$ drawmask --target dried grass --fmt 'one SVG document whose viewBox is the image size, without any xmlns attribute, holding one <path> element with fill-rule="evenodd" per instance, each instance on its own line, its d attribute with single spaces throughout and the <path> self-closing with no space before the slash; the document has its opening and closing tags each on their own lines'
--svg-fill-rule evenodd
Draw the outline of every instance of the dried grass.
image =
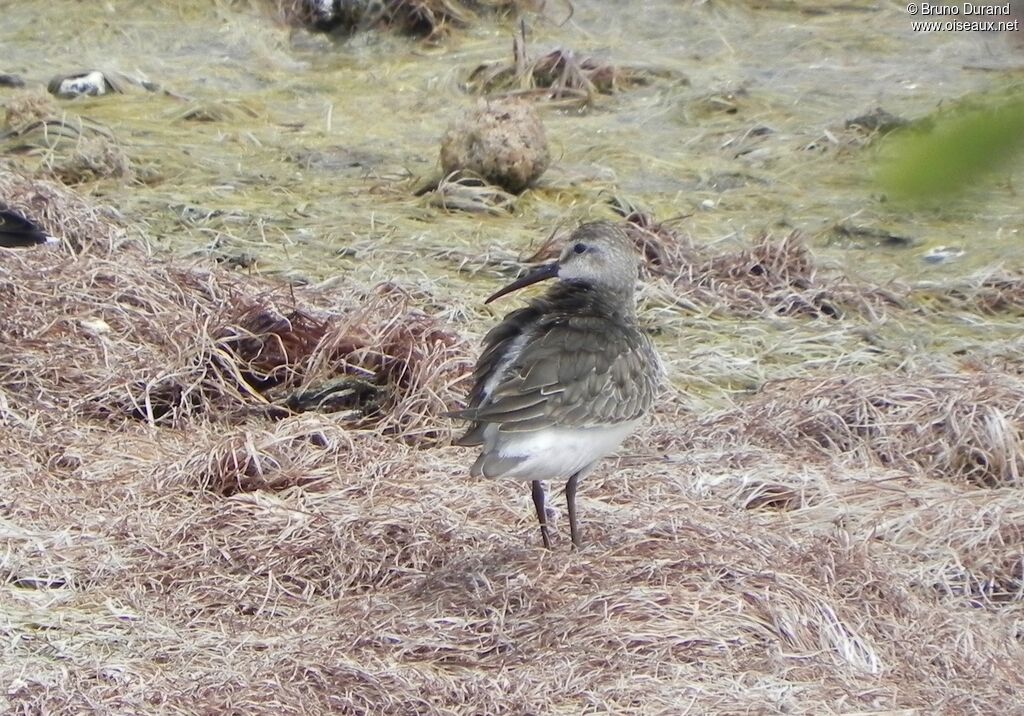
<svg viewBox="0 0 1024 716">
<path fill-rule="evenodd" d="M 441 179 L 433 190 L 421 190 L 416 193 L 426 196 L 426 204 L 449 211 L 462 211 L 472 213 L 483 213 L 498 216 L 507 216 L 514 206 L 515 195 L 478 177 L 462 172 L 458 172 Z"/>
<path fill-rule="evenodd" d="M 688 215 L 680 216 L 664 221 L 659 221 L 654 218 L 653 214 L 634 205 L 621 197 L 613 197 L 609 203 L 614 212 L 623 218 L 625 231 L 633 240 L 637 250 L 643 260 L 642 266 L 645 276 L 649 278 L 666 277 L 671 279 L 680 275 L 689 266 L 701 260 L 701 252 L 693 243 L 690 237 L 677 228 L 677 224 L 686 219 Z"/>
<path fill-rule="evenodd" d="M 764 314 L 840 318 L 850 312 L 876 318 L 889 308 L 905 306 L 902 291 L 857 283 L 833 271 L 821 271 L 800 233 L 795 232 L 778 239 L 763 233 L 751 246 L 734 252 L 707 254 L 701 259 L 680 267 L 678 275 L 672 282 L 673 295 L 685 305 L 703 306 L 717 313 L 745 316 Z"/>
<path fill-rule="evenodd" d="M 599 95 L 609 95 L 634 86 L 649 84 L 654 78 L 666 74 L 649 68 L 617 66 L 590 56 L 580 56 L 571 50 L 559 48 L 532 59 L 527 56 L 525 30 L 513 39 L 512 59 L 506 62 L 498 61 L 481 64 L 471 72 L 465 82 L 465 89 L 472 93 L 482 95 L 527 97 L 570 107 L 587 106 Z"/>
<path fill-rule="evenodd" d="M 386 285 L 370 291 L 334 291 L 330 297 L 305 289 L 302 299 L 323 302 L 324 308 L 289 308 L 291 296 L 257 283 L 245 287 L 231 273 L 150 265 L 143 258 L 124 253 L 113 259 L 69 260 L 63 257 L 15 256 L 3 268 L 5 336 L 33 343 L 44 330 L 48 340 L 45 348 L 24 351 L 16 361 L 0 361 L 0 368 L 11 393 L 57 410 L 71 409 L 117 421 L 130 417 L 154 424 L 177 424 L 200 415 L 228 421 L 251 415 L 277 416 L 311 408 L 300 396 L 347 377 L 371 387 L 346 406 L 345 420 L 416 442 L 439 438 L 435 420 L 453 400 L 469 359 L 466 344 L 432 318 L 408 306 L 402 291 Z M 67 365 L 54 365 L 50 356 L 57 349 Z M 427 384 L 448 384 L 437 392 Z"/>
<path fill-rule="evenodd" d="M 402 288 L 384 283 L 372 289 L 347 288 L 286 290 L 255 280 L 244 281 L 224 270 L 206 270 L 155 263 L 128 247 L 111 256 L 94 253 L 77 259 L 54 252 L 10 252 L 0 268 L 3 340 L 17 342 L 21 350 L 0 360 L 0 372 L 7 395 L 56 413 L 72 410 L 118 422 L 131 417 L 152 424 L 177 424 L 200 415 L 228 421 L 251 415 L 277 416 L 327 405 L 338 411 L 345 401 L 309 401 L 308 394 L 364 385 L 368 390 L 354 391 L 346 415 L 347 421 L 415 442 L 438 440 L 436 420 L 461 393 L 458 386 L 469 364 L 467 344 L 437 320 L 410 306 L 410 297 Z M 0 188 L 0 200 L 31 213 L 35 202 L 44 202 L 56 216 L 36 215 L 48 230 L 52 222 L 84 232 L 110 230 L 74 196 L 44 183 L 21 180 Z"/>
<path fill-rule="evenodd" d="M 0 146 L 8 154 L 31 166 L 39 176 L 54 178 L 68 185 L 75 185 L 106 178 L 133 179 L 134 173 L 130 159 L 109 130 L 84 118 L 64 114 L 59 119 L 52 116 L 12 127 L 0 135 Z M 33 114 L 32 107 L 20 110 L 25 117 Z"/>
<path fill-rule="evenodd" d="M 4 103 L 4 129 L 9 130 L 28 125 L 60 114 L 60 109 L 54 99 L 48 92 L 40 91 L 21 91 L 7 98 Z"/>
<path fill-rule="evenodd" d="M 826 497 L 784 514 L 730 507 L 725 484 L 758 479 L 759 468 L 722 467 L 723 452 L 689 454 L 685 468 L 668 471 L 652 461 L 594 477 L 584 492 L 591 545 L 581 554 L 543 553 L 527 542 L 535 536 L 522 486 L 450 478 L 463 462 L 461 450 L 412 451 L 375 433 L 350 431 L 317 414 L 264 425 L 220 426 L 198 424 L 181 431 L 128 426 L 112 443 L 108 429 L 67 421 L 53 448 L 81 455 L 77 465 L 51 467 L 51 479 L 21 450 L 1 480 L 17 506 L 0 522 L 8 548 L 5 560 L 6 663 L 22 666 L 4 694 L 8 710 L 159 710 L 170 713 L 517 713 L 609 711 L 620 713 L 739 712 L 843 713 L 905 708 L 946 714 L 1015 710 L 1022 681 L 1016 668 L 1023 646 L 1004 626 L 1021 608 L 1020 595 L 968 587 L 1013 550 L 978 520 L 1007 527 L 1024 519 L 1019 501 L 955 495 L 943 483 L 887 486 L 899 474 L 831 476 L 810 466 L 775 470 L 780 482 L 802 477 L 819 482 Z M 5 448 L 27 448 L 29 435 L 6 433 Z M 247 467 L 230 455 L 259 459 L 262 475 Z"/>
<path fill-rule="evenodd" d="M 3 250 L 0 265 L 0 456 L 1 542 L 0 710 L 11 713 L 408 714 L 499 713 L 1014 713 L 1021 709 L 1024 650 L 1024 506 L 1020 499 L 1022 383 L 1004 374 L 841 376 L 770 384 L 754 397 L 698 418 L 670 388 L 649 426 L 585 481 L 580 497 L 587 546 L 569 553 L 563 523 L 557 552 L 539 550 L 528 490 L 520 483 L 469 480 L 469 452 L 446 445 L 449 423 L 439 416 L 462 394 L 471 351 L 456 328 L 416 308 L 437 311 L 434 299 L 393 285 L 284 287 L 226 271 L 158 262 L 133 249 L 103 251 L 110 244 L 83 231 L 83 254 Z M 289 414 L 283 397 L 358 378 L 385 391 L 377 409 Z M 56 185 L 44 220 L 112 231 L 84 201 Z M 809 260 L 777 263 L 746 250 L 785 280 L 818 279 Z M 47 184 L 21 179 L 15 198 L 27 199 Z M 719 285 L 748 280 L 721 268 Z"/>
<path fill-rule="evenodd" d="M 1001 373 L 964 374 L 839 376 L 831 378 L 807 378 L 769 383 L 744 407 L 719 415 L 704 425 L 703 440 L 753 443 L 793 453 L 837 456 L 854 463 L 876 464 L 912 472 L 923 471 L 932 477 L 986 487 L 1024 487 L 1024 383 L 1017 377 Z"/>
<path fill-rule="evenodd" d="M 28 216 L 41 225 L 47 233 L 62 240 L 64 246 L 75 252 L 90 252 L 109 253 L 125 243 L 125 230 L 119 226 L 116 211 L 109 207 L 94 204 L 61 184 L 42 178 L 29 178 L 7 161 L 0 161 L 0 202 Z"/>
<path fill-rule="evenodd" d="M 923 285 L 915 287 L 914 294 L 916 301 L 931 310 L 939 311 L 953 309 L 988 315 L 1003 314 L 1019 315 L 1024 314 L 1024 274 L 1001 271 L 993 272 L 989 271 L 972 279 L 955 283 Z"/>
</svg>

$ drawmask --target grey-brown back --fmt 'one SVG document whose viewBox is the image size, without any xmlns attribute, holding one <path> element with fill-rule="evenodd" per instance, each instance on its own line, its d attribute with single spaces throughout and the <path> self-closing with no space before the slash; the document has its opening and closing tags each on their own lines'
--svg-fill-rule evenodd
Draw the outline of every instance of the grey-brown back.
<svg viewBox="0 0 1024 716">
<path fill-rule="evenodd" d="M 621 306 L 585 284 L 560 282 L 545 296 L 512 313 L 486 335 L 467 409 L 456 414 L 475 423 L 458 443 L 464 445 L 482 445 L 485 426 L 496 423 L 502 433 L 525 432 L 552 427 L 594 427 L 614 425 L 639 418 L 650 408 L 661 380 L 660 363 L 648 337 L 637 327 L 632 306 Z"/>
</svg>

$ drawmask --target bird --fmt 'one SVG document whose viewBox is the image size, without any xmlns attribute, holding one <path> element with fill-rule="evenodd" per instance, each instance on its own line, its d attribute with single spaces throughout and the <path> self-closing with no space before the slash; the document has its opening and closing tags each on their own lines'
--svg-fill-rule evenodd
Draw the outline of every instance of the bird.
<svg viewBox="0 0 1024 716">
<path fill-rule="evenodd" d="M 59 241 L 45 233 L 37 224 L 16 211 L 0 206 L 0 248 L 19 248 L 47 244 L 55 244 Z"/>
<path fill-rule="evenodd" d="M 532 496 L 544 547 L 551 550 L 546 514 L 544 481 L 566 478 L 565 491 L 573 550 L 582 548 L 576 505 L 578 482 L 629 436 L 652 406 L 665 371 L 649 337 L 638 324 L 634 295 L 641 260 L 624 230 L 609 222 L 583 223 L 571 233 L 557 260 L 540 266 L 486 298 L 486 303 L 543 280 L 557 279 L 546 293 L 507 315 L 485 335 L 481 354 L 474 370 L 466 408 L 449 413 L 453 417 L 471 421 L 471 426 L 454 444 L 481 449 L 470 471 L 473 477 L 524 479 L 531 482 Z"/>
</svg>

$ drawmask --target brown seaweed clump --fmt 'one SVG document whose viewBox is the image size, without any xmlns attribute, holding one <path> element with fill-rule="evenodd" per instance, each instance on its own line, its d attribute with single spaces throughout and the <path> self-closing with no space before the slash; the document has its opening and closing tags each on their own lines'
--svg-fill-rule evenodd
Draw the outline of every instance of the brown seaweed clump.
<svg viewBox="0 0 1024 716">
<path fill-rule="evenodd" d="M 550 152 L 543 124 L 537 113 L 528 103 L 514 100 L 483 101 L 453 122 L 442 139 L 440 159 L 445 175 L 468 174 L 478 176 L 513 193 L 519 193 L 536 181 L 550 164 Z"/>
<path fill-rule="evenodd" d="M 643 258 L 642 268 L 646 275 L 653 277 L 665 277 L 671 279 L 679 276 L 700 259 L 701 253 L 693 244 L 691 238 L 674 225 L 690 216 L 683 215 L 662 221 L 657 220 L 652 213 L 637 206 L 620 196 L 614 196 L 608 202 L 613 211 L 624 219 L 624 231 L 633 241 L 639 254 Z"/>
</svg>

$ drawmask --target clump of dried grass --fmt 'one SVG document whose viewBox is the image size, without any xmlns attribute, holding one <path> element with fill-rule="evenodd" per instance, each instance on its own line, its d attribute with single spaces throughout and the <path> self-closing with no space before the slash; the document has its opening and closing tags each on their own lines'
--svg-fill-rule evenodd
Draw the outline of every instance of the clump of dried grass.
<svg viewBox="0 0 1024 716">
<path fill-rule="evenodd" d="M 56 146 L 49 147 L 43 163 L 46 172 L 66 184 L 74 185 L 106 178 L 117 178 L 130 180 L 135 176 L 130 159 L 123 149 L 112 140 L 101 135 L 93 136 L 80 138 L 73 147 L 63 152 Z"/>
<path fill-rule="evenodd" d="M 476 176 L 472 176 L 466 172 L 456 172 L 441 179 L 433 189 L 421 189 L 416 193 L 426 197 L 427 204 L 447 211 L 460 211 L 472 213 L 483 213 L 499 216 L 506 216 L 514 208 L 515 195 Z"/>
<path fill-rule="evenodd" d="M 650 69 L 614 65 L 591 56 L 580 56 L 571 50 L 559 48 L 531 60 L 527 55 L 524 31 L 513 39 L 512 60 L 505 62 L 500 61 L 481 64 L 472 71 L 465 82 L 465 89 L 471 93 L 485 95 L 530 97 L 568 106 L 584 106 L 592 103 L 598 95 L 609 95 L 630 87 L 649 84 L 655 76 L 662 74 Z"/>
<path fill-rule="evenodd" d="M 687 302 L 707 306 L 716 311 L 738 315 L 755 315 L 766 313 L 780 315 L 842 318 L 846 309 L 872 316 L 885 307 L 901 306 L 903 302 L 898 293 L 873 286 L 858 285 L 841 276 L 822 276 L 812 254 L 800 234 L 793 231 L 779 240 L 766 233 L 757 238 L 752 246 L 737 251 L 707 256 L 702 260 L 683 267 L 679 275 L 672 281 L 674 293 Z"/>
<path fill-rule="evenodd" d="M 69 186 L 107 178 L 132 179 L 134 175 L 130 159 L 109 130 L 84 118 L 65 116 L 58 119 L 49 117 L 13 127 L 0 136 L 0 144 L 8 154 L 31 166 L 40 175 L 55 178 Z"/>
<path fill-rule="evenodd" d="M 19 347 L 19 358 L 0 359 L 0 375 L 13 394 L 56 410 L 81 409 L 91 415 L 117 421 L 131 417 L 155 424 L 176 425 L 200 415 L 223 421 L 251 415 L 275 417 L 309 409 L 347 410 L 338 418 L 413 442 L 436 441 L 445 435 L 436 420 L 461 393 L 460 381 L 469 367 L 469 346 L 436 319 L 410 307 L 408 297 L 397 286 L 383 285 L 369 291 L 352 287 L 327 293 L 308 288 L 284 295 L 257 281 L 245 282 L 222 269 L 203 271 L 153 262 L 129 251 L 112 258 L 73 259 L 35 252 L 15 256 L 0 268 L 5 341 Z M 351 400 L 309 399 L 310 393 L 333 392 L 336 399 L 345 387 Z"/>
<path fill-rule="evenodd" d="M 65 245 L 76 252 L 109 252 L 123 242 L 125 231 L 116 220 L 116 212 L 108 207 L 98 206 L 61 184 L 42 178 L 30 178 L 8 162 L 0 162 L 0 202 L 30 217 L 42 226 L 47 233 L 61 239 Z"/>
<path fill-rule="evenodd" d="M 716 416 L 695 429 L 701 440 L 736 442 L 740 440 L 799 455 L 816 453 L 849 463 L 876 464 L 983 487 L 1024 486 L 1024 381 L 1001 372 L 920 376 L 890 375 L 842 376 L 822 379 L 806 378 L 769 383 L 741 407 Z"/>
<path fill-rule="evenodd" d="M 21 91 L 4 100 L 4 127 L 8 130 L 27 125 L 56 116 L 60 113 L 60 109 L 50 94 L 42 91 Z"/>
<path fill-rule="evenodd" d="M 839 317 L 840 310 L 830 302 L 827 292 L 817 282 L 817 267 L 808 248 L 800 235 L 794 232 L 777 241 L 766 234 L 759 237 L 751 247 L 732 254 L 713 256 L 697 269 L 692 285 L 697 291 L 704 289 L 716 295 L 729 295 L 735 304 L 769 302 L 777 313 L 784 314 L 823 315 L 834 318 Z"/>
<path fill-rule="evenodd" d="M 327 488 L 336 475 L 320 466 L 323 451 L 338 451 L 351 446 L 351 439 L 346 432 L 333 426 L 327 427 L 315 422 L 288 419 L 280 422 L 270 430 L 254 427 L 218 434 L 202 433 L 206 439 L 196 444 L 189 454 L 168 466 L 158 479 L 173 481 L 176 489 L 187 489 L 191 486 L 225 497 L 243 493 L 275 493 L 297 487 L 307 491 L 320 491 Z"/>
<path fill-rule="evenodd" d="M 1003 313 L 1016 314 L 1024 314 L 1024 274 L 1010 272 L 987 272 L 970 280 L 950 285 L 937 284 L 916 286 L 913 291 L 913 298 L 919 303 L 932 310 L 940 310 L 952 308 L 990 315 Z"/>
<path fill-rule="evenodd" d="M 191 100 L 183 107 L 177 108 L 166 116 L 175 121 L 214 122 L 228 122 L 254 118 L 259 116 L 259 112 L 241 101 L 233 99 L 222 99 L 206 101 Z"/>
</svg>

